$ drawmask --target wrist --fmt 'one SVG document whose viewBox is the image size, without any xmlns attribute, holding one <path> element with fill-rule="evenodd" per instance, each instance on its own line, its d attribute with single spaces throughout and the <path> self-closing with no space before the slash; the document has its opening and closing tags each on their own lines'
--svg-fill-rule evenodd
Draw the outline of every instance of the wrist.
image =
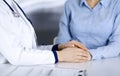
<svg viewBox="0 0 120 76">
<path fill-rule="evenodd" d="M 61 51 L 56 51 L 58 56 L 58 61 L 60 62 L 64 61 L 63 60 L 62 56 Z"/>
<path fill-rule="evenodd" d="M 59 44 L 58 46 L 58 50 L 62 50 L 63 48 L 63 44 Z"/>
</svg>

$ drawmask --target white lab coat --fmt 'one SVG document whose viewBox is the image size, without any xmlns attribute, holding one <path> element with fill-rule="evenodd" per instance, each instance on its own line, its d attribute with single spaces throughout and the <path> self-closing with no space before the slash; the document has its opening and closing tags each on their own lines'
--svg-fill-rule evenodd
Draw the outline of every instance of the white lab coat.
<svg viewBox="0 0 120 76">
<path fill-rule="evenodd" d="M 44 50 L 44 51 L 37 48 L 36 45 L 35 38 L 34 34 L 35 36 L 34 30 L 31 24 L 26 18 L 23 13 L 18 7 L 12 0 L 6 0 L 10 5 L 13 4 L 13 6 L 12 6 L 14 9 L 15 10 L 20 14 L 20 17 L 14 17 L 7 5 L 5 4 L 3 0 L 0 0 L 0 63 L 3 63 L 7 61 L 12 64 L 15 65 L 31 65 L 44 64 L 48 64 L 55 63 L 55 58 L 53 52 L 49 50 Z"/>
</svg>

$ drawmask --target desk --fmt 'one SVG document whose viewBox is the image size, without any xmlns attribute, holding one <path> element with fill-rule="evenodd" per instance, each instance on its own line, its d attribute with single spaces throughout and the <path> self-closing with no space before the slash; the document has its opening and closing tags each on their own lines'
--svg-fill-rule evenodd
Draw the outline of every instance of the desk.
<svg viewBox="0 0 120 76">
<path fill-rule="evenodd" d="M 120 57 L 115 57 L 117 58 L 112 58 L 108 59 L 100 60 L 93 61 L 81 63 L 61 63 L 50 65 L 44 65 L 28 66 L 15 66 L 8 64 L 0 64 L 0 76 L 120 76 Z"/>
</svg>

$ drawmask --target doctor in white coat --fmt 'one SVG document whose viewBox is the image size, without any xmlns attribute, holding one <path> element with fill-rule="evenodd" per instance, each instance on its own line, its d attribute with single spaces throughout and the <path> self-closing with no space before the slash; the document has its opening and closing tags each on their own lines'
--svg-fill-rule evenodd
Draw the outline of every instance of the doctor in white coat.
<svg viewBox="0 0 120 76">
<path fill-rule="evenodd" d="M 79 59 L 82 58 L 78 55 L 81 53 L 78 48 L 68 48 L 61 51 L 58 51 L 56 52 L 57 49 L 54 49 L 55 47 L 53 49 L 53 51 L 47 49 L 43 51 L 43 50 L 37 48 L 36 43 L 35 33 L 33 28 L 31 24 L 27 18 L 22 10 L 16 2 L 17 1 L 11 0 L 0 0 L 0 63 L 4 63 L 8 62 L 14 65 L 29 65 L 46 64 L 50 64 L 57 63 L 59 61 L 76 62 L 81 62 L 83 61 Z M 75 41 L 73 41 L 72 44 L 75 44 L 79 46 L 79 43 L 75 43 Z M 84 60 L 84 61 L 88 59 L 83 58 Z M 58 46 L 56 47 L 58 48 Z"/>
</svg>

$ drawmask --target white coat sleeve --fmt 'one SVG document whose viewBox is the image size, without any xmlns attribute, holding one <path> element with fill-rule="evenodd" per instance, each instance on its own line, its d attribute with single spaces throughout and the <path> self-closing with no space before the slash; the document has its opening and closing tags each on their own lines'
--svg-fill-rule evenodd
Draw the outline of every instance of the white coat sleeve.
<svg viewBox="0 0 120 76">
<path fill-rule="evenodd" d="M 31 65 L 46 64 L 51 64 L 55 63 L 56 60 L 54 59 L 57 58 L 57 54 L 56 51 L 44 50 L 44 51 L 39 49 L 35 49 L 25 48 L 18 44 L 20 43 L 15 41 L 16 36 L 15 38 L 16 35 L 12 34 L 11 33 L 9 30 L 9 28 L 5 29 L 3 29 L 5 28 L 1 26 L 1 23 L 0 26 L 0 52 L 8 61 L 9 62 L 14 65 Z"/>
</svg>

